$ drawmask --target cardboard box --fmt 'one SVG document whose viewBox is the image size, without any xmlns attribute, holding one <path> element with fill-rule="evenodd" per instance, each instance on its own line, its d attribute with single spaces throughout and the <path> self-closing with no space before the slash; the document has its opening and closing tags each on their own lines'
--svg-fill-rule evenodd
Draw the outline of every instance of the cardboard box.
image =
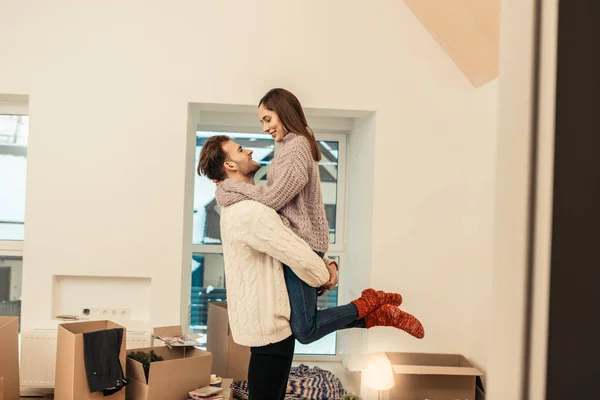
<svg viewBox="0 0 600 400">
<path fill-rule="evenodd" d="M 140 351 L 148 353 L 152 350 L 165 360 L 151 363 L 147 382 L 143 366 L 140 362 L 127 358 L 127 375 L 130 382 L 126 392 L 128 400 L 183 400 L 188 399 L 188 392 L 197 388 L 209 385 L 213 357 L 211 353 L 192 347 L 179 347 L 155 346 L 146 348 L 128 350 L 127 354 Z M 154 336 L 182 336 L 182 330 L 180 326 L 175 327 L 155 328 Z"/>
<path fill-rule="evenodd" d="M 464 356 L 451 354 L 398 353 L 385 353 L 392 365 L 395 385 L 390 391 L 389 399 L 398 400 L 415 400 L 420 399 L 453 400 L 457 399 L 466 400 L 476 400 L 476 378 L 482 375 Z"/>
<path fill-rule="evenodd" d="M 4 378 L 2 377 L 0 377 L 0 400 L 4 400 Z"/>
<path fill-rule="evenodd" d="M 19 400 L 20 396 L 19 364 L 18 345 L 18 317 L 10 316 L 12 317 L 0 317 L 0 376 L 3 377 L 3 391 L 0 391 L 0 395 L 4 395 L 4 400 Z"/>
<path fill-rule="evenodd" d="M 233 340 L 228 320 L 227 307 L 227 302 L 220 303 L 209 303 L 208 308 L 207 337 L 207 350 L 213 354 L 213 367 L 212 372 L 220 377 L 228 377 L 233 378 L 234 382 L 242 381 L 246 381 L 248 377 L 248 368 L 250 357 L 250 348 L 236 344 Z"/>
<path fill-rule="evenodd" d="M 234 400 L 233 397 L 233 389 L 232 387 L 233 383 L 233 379 L 227 379 L 223 378 L 222 380 L 222 384 L 223 392 L 222 391 L 223 397 L 227 400 Z"/>
<path fill-rule="evenodd" d="M 123 335 L 119 358 L 125 374 L 126 368 L 126 331 L 124 327 L 110 321 L 90 321 L 60 324 L 58 328 L 55 385 L 54 399 L 59 400 L 98 400 L 102 399 L 119 400 L 125 400 L 125 389 L 121 390 L 110 396 L 105 398 L 102 392 L 90 393 L 85 368 L 84 355 L 83 334 L 98 331 L 117 328 L 123 328 Z"/>
</svg>

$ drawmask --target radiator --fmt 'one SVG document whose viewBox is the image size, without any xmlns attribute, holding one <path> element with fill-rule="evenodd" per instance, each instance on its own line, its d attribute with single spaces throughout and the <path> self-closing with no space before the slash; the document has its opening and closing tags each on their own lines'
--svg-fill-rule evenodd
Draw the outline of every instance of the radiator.
<svg viewBox="0 0 600 400">
<path fill-rule="evenodd" d="M 47 388 L 54 387 L 55 363 L 56 358 L 57 330 L 40 330 L 36 331 L 26 332 L 21 334 L 21 359 L 20 366 L 21 386 L 28 388 Z"/>
<path fill-rule="evenodd" d="M 22 388 L 54 388 L 57 340 L 57 330 L 37 330 L 34 331 L 22 333 L 21 340 L 21 357 L 20 368 L 21 384 Z M 134 332 L 128 331 L 126 334 L 126 348 L 131 349 L 149 347 L 151 342 L 151 337 L 149 332 Z"/>
</svg>

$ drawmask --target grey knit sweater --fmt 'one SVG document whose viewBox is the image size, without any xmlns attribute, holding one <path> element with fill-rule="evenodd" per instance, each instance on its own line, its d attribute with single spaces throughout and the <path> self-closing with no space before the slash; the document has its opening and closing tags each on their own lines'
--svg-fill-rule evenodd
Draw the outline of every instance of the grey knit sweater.
<svg viewBox="0 0 600 400">
<path fill-rule="evenodd" d="M 225 207 L 246 199 L 255 200 L 276 210 L 292 230 L 310 246 L 313 250 L 326 253 L 329 245 L 329 230 L 322 198 L 318 163 L 313 160 L 310 145 L 307 139 L 302 136 L 289 132 L 284 139 L 281 152 L 274 158 L 268 175 L 267 186 L 252 185 L 228 179 L 221 183 L 217 189 L 216 198 L 219 205 Z"/>
</svg>

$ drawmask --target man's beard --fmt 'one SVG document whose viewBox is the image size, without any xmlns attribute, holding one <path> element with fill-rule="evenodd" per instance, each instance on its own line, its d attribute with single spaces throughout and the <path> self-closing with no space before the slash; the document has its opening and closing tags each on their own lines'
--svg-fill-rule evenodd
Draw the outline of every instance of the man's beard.
<svg viewBox="0 0 600 400">
<path fill-rule="evenodd" d="M 254 179 L 254 177 L 258 171 L 262 167 L 258 164 L 251 164 L 253 165 L 248 166 L 248 170 L 244 172 L 244 176 L 250 178 Z"/>
</svg>

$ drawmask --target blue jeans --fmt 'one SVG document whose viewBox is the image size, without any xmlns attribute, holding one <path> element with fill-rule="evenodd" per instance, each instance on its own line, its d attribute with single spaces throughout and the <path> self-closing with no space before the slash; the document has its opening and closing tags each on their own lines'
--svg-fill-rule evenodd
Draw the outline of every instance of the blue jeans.
<svg viewBox="0 0 600 400">
<path fill-rule="evenodd" d="M 329 308 L 322 310 L 317 310 L 317 289 L 310 286 L 303 281 L 286 265 L 284 265 L 284 274 L 290 302 L 291 310 L 290 322 L 291 328 L 296 339 L 303 344 L 308 344 L 314 342 L 331 333 L 342 329 L 355 328 L 367 328 L 364 319 L 358 320 L 358 311 L 355 305 L 351 303 L 346 305 Z M 319 256 L 323 257 L 322 253 L 316 252 Z"/>
</svg>

